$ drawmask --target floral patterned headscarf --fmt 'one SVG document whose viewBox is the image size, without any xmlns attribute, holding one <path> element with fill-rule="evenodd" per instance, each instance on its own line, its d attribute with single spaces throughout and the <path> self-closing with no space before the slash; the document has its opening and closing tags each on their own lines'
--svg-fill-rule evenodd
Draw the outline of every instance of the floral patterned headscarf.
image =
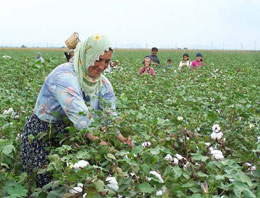
<svg viewBox="0 0 260 198">
<path fill-rule="evenodd" d="M 101 89 L 102 85 L 102 81 L 101 76 L 94 78 L 89 76 L 88 71 L 89 66 L 93 66 L 96 60 L 99 60 L 99 56 L 104 55 L 105 51 L 110 51 L 108 50 L 113 48 L 112 47 L 111 42 L 104 36 L 97 35 L 89 37 L 86 41 L 82 42 L 84 43 L 79 43 L 76 48 L 74 53 L 75 53 L 73 62 L 74 64 L 74 68 L 78 78 L 81 88 L 85 93 L 87 95 L 91 98 L 93 98 L 97 97 L 99 92 Z"/>
</svg>

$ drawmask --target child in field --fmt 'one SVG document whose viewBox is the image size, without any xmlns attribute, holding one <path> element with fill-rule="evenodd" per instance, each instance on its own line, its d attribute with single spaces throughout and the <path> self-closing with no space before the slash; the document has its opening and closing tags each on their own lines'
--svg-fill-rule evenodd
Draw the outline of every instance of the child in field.
<svg viewBox="0 0 260 198">
<path fill-rule="evenodd" d="M 202 54 L 201 53 L 197 53 L 196 56 L 196 60 L 192 62 L 191 67 L 193 69 L 195 69 L 195 67 L 199 67 L 204 66 L 206 65 L 204 64 L 202 58 Z"/>
<path fill-rule="evenodd" d="M 173 67 L 171 58 L 170 60 L 169 58 L 167 61 L 167 65 L 165 65 L 163 69 L 165 70 L 163 71 L 170 69 L 174 68 Z"/>
<path fill-rule="evenodd" d="M 36 54 L 36 58 L 38 61 L 39 59 L 41 63 L 44 63 L 45 61 L 42 56 L 41 53 L 42 52 L 37 52 Z"/>
<path fill-rule="evenodd" d="M 151 63 L 151 59 L 149 57 L 145 57 L 144 60 L 144 67 L 142 67 L 139 69 L 139 73 L 142 74 L 140 75 L 148 73 L 153 76 L 155 75 L 155 72 L 153 67 L 150 67 Z"/>
<path fill-rule="evenodd" d="M 192 63 L 189 59 L 189 55 L 186 53 L 184 54 L 183 55 L 183 59 L 184 60 L 180 61 L 178 69 L 181 70 L 183 66 L 184 67 L 190 67 Z"/>
</svg>

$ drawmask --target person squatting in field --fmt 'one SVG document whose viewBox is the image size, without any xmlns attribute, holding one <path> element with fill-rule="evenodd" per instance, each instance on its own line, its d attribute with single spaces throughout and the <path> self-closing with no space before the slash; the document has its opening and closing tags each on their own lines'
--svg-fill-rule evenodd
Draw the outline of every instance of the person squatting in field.
<svg viewBox="0 0 260 198">
<path fill-rule="evenodd" d="M 38 61 L 39 59 L 41 63 L 44 63 L 45 61 L 41 54 L 41 52 L 37 52 L 36 54 L 36 58 Z"/>
<path fill-rule="evenodd" d="M 89 103 L 90 107 L 96 110 L 101 110 L 105 108 L 111 115 L 115 115 L 115 97 L 113 88 L 110 82 L 102 73 L 108 66 L 112 56 L 113 50 L 110 41 L 104 36 L 95 35 L 90 37 L 84 42 L 77 45 L 73 62 L 65 63 L 57 67 L 47 76 L 38 96 L 33 113 L 25 124 L 22 135 L 22 160 L 23 170 L 31 174 L 36 174 L 36 182 L 37 187 L 42 187 L 51 181 L 52 177 L 51 173 L 37 174 L 38 170 L 46 167 L 49 163 L 47 157 L 50 152 L 50 147 L 58 147 L 60 144 L 57 137 L 61 133 L 67 134 L 69 132 L 64 128 L 67 127 L 66 117 L 69 123 L 73 123 L 76 129 L 80 130 L 88 128 L 93 120 L 90 112 L 85 102 Z M 116 134 L 118 140 L 127 144 L 132 148 L 133 146 L 131 138 L 126 138 L 118 131 Z M 100 140 L 100 145 L 107 145 L 107 143 L 91 133 L 86 133 L 85 136 L 89 141 Z M 48 133 L 54 129 L 53 136 L 44 141 L 37 136 L 41 133 Z M 108 106 L 101 105 L 101 99 L 107 101 Z"/>
<path fill-rule="evenodd" d="M 180 61 L 178 69 L 180 70 L 184 67 L 190 67 L 192 63 L 189 59 L 189 55 L 186 53 L 184 54 L 183 55 L 183 60 Z"/>
<path fill-rule="evenodd" d="M 201 53 L 197 53 L 196 56 L 196 60 L 193 61 L 191 65 L 191 68 L 194 69 L 197 67 L 205 66 L 205 64 L 203 62 L 202 58 L 202 54 Z"/>
<path fill-rule="evenodd" d="M 158 48 L 154 47 L 151 49 L 152 54 L 145 57 L 149 57 L 151 59 L 152 63 L 153 64 L 160 65 L 160 61 L 158 57 L 157 56 Z"/>
<path fill-rule="evenodd" d="M 172 60 L 170 59 L 167 60 L 167 65 L 165 65 L 163 69 L 165 70 L 172 69 L 173 69 Z"/>
<path fill-rule="evenodd" d="M 145 67 L 141 67 L 139 70 L 139 72 L 142 76 L 142 74 L 146 74 L 147 73 L 152 75 L 153 76 L 155 75 L 155 71 L 153 67 L 149 67 L 151 66 L 151 59 L 149 57 L 145 57 L 143 62 L 144 66 Z"/>
<path fill-rule="evenodd" d="M 67 60 L 67 62 L 73 62 L 74 52 L 74 51 L 75 50 L 71 49 L 69 50 L 67 51 L 69 52 L 64 52 L 64 54 Z"/>
</svg>

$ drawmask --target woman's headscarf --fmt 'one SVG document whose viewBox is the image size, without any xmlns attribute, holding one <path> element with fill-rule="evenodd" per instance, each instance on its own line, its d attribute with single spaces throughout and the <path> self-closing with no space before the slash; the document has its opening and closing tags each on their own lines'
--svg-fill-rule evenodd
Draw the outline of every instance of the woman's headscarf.
<svg viewBox="0 0 260 198">
<path fill-rule="evenodd" d="M 102 85 L 102 81 L 101 76 L 94 78 L 89 76 L 88 71 L 89 66 L 94 66 L 95 60 L 99 60 L 99 56 L 104 55 L 105 51 L 110 51 L 108 50 L 113 48 L 110 42 L 105 36 L 96 35 L 90 37 L 85 41 L 83 43 L 79 43 L 76 48 L 74 52 L 75 53 L 73 62 L 74 64 L 74 68 L 80 84 L 81 88 L 85 93 L 87 95 L 91 98 L 95 98 L 98 94 L 101 89 Z"/>
</svg>

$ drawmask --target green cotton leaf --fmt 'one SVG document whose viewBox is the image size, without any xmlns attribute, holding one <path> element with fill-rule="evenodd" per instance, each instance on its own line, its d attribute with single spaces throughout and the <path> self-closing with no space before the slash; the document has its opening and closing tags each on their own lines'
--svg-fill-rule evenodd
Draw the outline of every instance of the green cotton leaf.
<svg viewBox="0 0 260 198">
<path fill-rule="evenodd" d="M 141 154 L 143 150 L 143 147 L 141 146 L 136 146 L 138 147 L 134 147 L 131 152 L 131 154 Z"/>
<path fill-rule="evenodd" d="M 244 197 L 249 198 L 256 198 L 256 196 L 252 191 L 247 188 L 243 190 L 243 193 Z"/>
<path fill-rule="evenodd" d="M 152 193 L 155 189 L 151 187 L 151 185 L 149 183 L 145 182 L 141 184 L 140 183 L 139 187 L 138 187 L 141 192 L 146 193 Z"/>
<path fill-rule="evenodd" d="M 105 185 L 103 181 L 99 180 L 95 181 L 97 182 L 94 182 L 95 187 L 98 192 L 100 192 L 104 191 L 104 187 Z"/>
<path fill-rule="evenodd" d="M 15 151 L 15 147 L 12 145 L 8 145 L 4 147 L 2 151 L 5 155 L 12 157 L 12 152 Z"/>
<path fill-rule="evenodd" d="M 260 178 L 260 170 L 254 170 L 256 171 L 252 171 L 253 176 Z"/>
<path fill-rule="evenodd" d="M 11 141 L 4 139 L 0 139 L 0 149 L 1 151 L 3 147 L 11 143 L 9 142 Z"/>
<path fill-rule="evenodd" d="M 204 198 L 204 195 L 198 194 L 194 194 L 193 193 L 192 198 Z"/>
<path fill-rule="evenodd" d="M 199 172 L 196 174 L 200 177 L 207 177 L 209 176 L 201 172 Z"/>
<path fill-rule="evenodd" d="M 107 157 L 111 159 L 116 160 L 116 158 L 113 154 L 109 153 L 108 152 Z"/>
<path fill-rule="evenodd" d="M 12 198 L 21 197 L 25 197 L 27 195 L 27 191 L 29 190 L 26 189 L 21 185 L 17 183 L 10 185 L 7 187 L 7 192 Z"/>
<path fill-rule="evenodd" d="M 258 144 L 256 149 L 252 150 L 254 152 L 260 152 L 260 144 Z"/>
<path fill-rule="evenodd" d="M 215 178 L 217 180 L 224 180 L 225 179 L 225 175 L 216 175 Z"/>
<path fill-rule="evenodd" d="M 217 120 L 218 117 L 217 116 L 214 112 L 210 111 L 209 111 L 207 115 L 208 119 L 216 121 L 214 120 Z"/>
<path fill-rule="evenodd" d="M 157 147 L 155 148 L 151 148 L 150 151 L 152 155 L 158 155 L 160 153 L 160 149 Z"/>
<path fill-rule="evenodd" d="M 174 174 L 174 178 L 177 179 L 181 176 L 183 172 L 181 168 L 177 166 L 174 166 L 173 168 Z"/>
<path fill-rule="evenodd" d="M 196 153 L 191 155 L 193 155 L 193 157 L 192 158 L 196 161 L 200 161 L 204 162 L 208 161 L 206 160 L 210 158 L 209 157 L 201 155 L 202 154 Z"/>
<path fill-rule="evenodd" d="M 240 181 L 244 183 L 248 183 L 246 184 L 250 187 L 252 187 L 252 183 L 250 178 L 248 176 L 241 172 L 239 175 L 239 173 L 235 175 L 234 179 L 237 181 Z"/>
<path fill-rule="evenodd" d="M 114 155 L 119 156 L 124 156 L 128 154 L 130 152 L 123 150 L 122 150 L 118 152 Z"/>
<path fill-rule="evenodd" d="M 48 192 L 47 198 L 57 198 L 61 197 L 61 192 L 59 191 L 50 191 L 52 192 Z"/>
</svg>

